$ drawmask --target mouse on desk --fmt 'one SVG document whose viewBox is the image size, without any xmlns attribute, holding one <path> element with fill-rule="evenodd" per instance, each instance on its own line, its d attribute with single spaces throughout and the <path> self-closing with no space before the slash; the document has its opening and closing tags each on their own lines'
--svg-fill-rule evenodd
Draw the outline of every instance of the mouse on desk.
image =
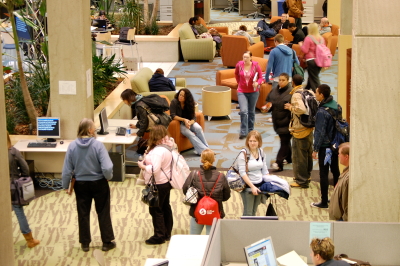
<svg viewBox="0 0 400 266">
<path fill-rule="evenodd" d="M 64 142 L 65 141 L 60 141 L 60 144 L 63 144 Z"/>
</svg>

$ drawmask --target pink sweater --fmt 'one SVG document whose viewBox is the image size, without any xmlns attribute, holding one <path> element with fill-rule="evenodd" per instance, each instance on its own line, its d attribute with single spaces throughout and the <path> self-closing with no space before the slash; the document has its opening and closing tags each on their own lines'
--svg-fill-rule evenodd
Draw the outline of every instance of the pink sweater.
<svg viewBox="0 0 400 266">
<path fill-rule="evenodd" d="M 238 92 L 246 93 L 250 93 L 255 92 L 255 91 L 252 84 L 253 84 L 253 80 L 256 73 L 258 73 L 258 78 L 257 82 L 261 85 L 261 84 L 263 80 L 263 76 L 260 67 L 257 62 L 253 61 L 252 64 L 250 74 L 250 79 L 248 83 L 246 85 L 246 82 L 244 74 L 244 61 L 239 61 L 236 66 L 235 73 L 235 77 L 237 81 L 238 85 Z M 257 86 L 259 87 L 255 90 L 258 91 L 260 86 Z"/>
<path fill-rule="evenodd" d="M 315 57 L 316 44 L 314 42 L 309 35 L 304 40 L 304 42 L 302 46 L 301 47 L 302 52 L 305 54 L 305 58 L 306 60 L 310 59 L 314 59 Z M 325 44 L 325 41 L 323 37 L 321 35 L 320 40 L 317 40 L 314 36 L 314 38 L 318 43 L 322 43 Z"/>
<path fill-rule="evenodd" d="M 171 165 L 172 155 L 170 151 L 163 147 L 157 147 L 157 146 L 147 154 L 144 161 L 146 165 L 146 170 L 144 171 L 144 175 L 145 183 L 148 184 L 152 173 L 152 168 L 153 168 L 155 180 L 156 184 L 163 184 L 169 182 L 170 175 L 171 171 Z"/>
</svg>

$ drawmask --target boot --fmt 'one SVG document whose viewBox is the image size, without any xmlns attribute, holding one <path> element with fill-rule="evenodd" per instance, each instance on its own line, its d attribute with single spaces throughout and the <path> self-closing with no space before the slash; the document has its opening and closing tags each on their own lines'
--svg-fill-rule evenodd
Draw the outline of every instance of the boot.
<svg viewBox="0 0 400 266">
<path fill-rule="evenodd" d="M 32 232 L 31 232 L 27 234 L 23 234 L 24 238 L 26 239 L 27 245 L 29 248 L 33 248 L 34 247 L 40 243 L 40 241 L 33 238 L 32 236 Z"/>
</svg>

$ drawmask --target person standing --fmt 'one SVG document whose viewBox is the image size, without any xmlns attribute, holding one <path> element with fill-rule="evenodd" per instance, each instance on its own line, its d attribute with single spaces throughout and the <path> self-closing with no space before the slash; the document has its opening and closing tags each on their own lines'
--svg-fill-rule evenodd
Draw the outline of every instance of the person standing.
<svg viewBox="0 0 400 266">
<path fill-rule="evenodd" d="M 236 65 L 235 70 L 235 77 L 238 84 L 238 98 L 240 109 L 240 113 L 239 111 L 241 121 L 239 138 L 242 139 L 246 138 L 247 134 L 254 129 L 255 115 L 255 109 L 259 94 L 260 85 L 263 81 L 261 69 L 258 62 L 252 61 L 252 54 L 250 51 L 246 51 L 243 55 L 243 61 L 239 61 Z"/>
<path fill-rule="evenodd" d="M 279 77 L 281 73 L 287 73 L 289 76 L 289 82 L 291 82 L 292 77 L 292 73 L 293 63 L 301 64 L 300 63 L 296 54 L 294 57 L 294 50 L 284 44 L 284 36 L 278 33 L 274 38 L 274 42 L 276 46 L 271 52 L 269 57 L 268 64 L 265 76 L 265 80 L 269 80 L 269 75 L 271 72 L 273 73 L 272 78 L 273 76 L 272 89 L 278 86 Z"/>
<path fill-rule="evenodd" d="M 316 23 L 312 23 L 307 26 L 308 30 L 308 34 L 304 40 L 304 42 L 299 44 L 306 60 L 307 65 L 308 79 L 305 89 L 311 89 L 315 92 L 316 88 L 320 85 L 320 81 L 319 76 L 321 69 L 315 62 L 316 52 L 316 46 L 315 42 L 325 44 L 324 38 L 320 35 L 318 26 Z"/>
<path fill-rule="evenodd" d="M 311 203 L 311 207 L 324 208 L 328 208 L 328 192 L 329 182 L 328 177 L 330 168 L 333 175 L 334 181 L 334 186 L 337 184 L 340 173 L 338 162 L 338 156 L 337 152 L 330 150 L 331 142 L 334 138 L 335 128 L 335 121 L 332 116 L 327 110 L 332 108 L 332 112 L 337 114 L 338 110 L 338 105 L 331 95 L 330 96 L 331 91 L 329 86 L 325 84 L 321 84 L 316 90 L 315 96 L 317 101 L 320 102 L 316 115 L 315 120 L 314 142 L 313 153 L 312 155 L 314 159 L 318 159 L 320 177 L 321 201 L 317 203 L 315 202 Z"/>
<path fill-rule="evenodd" d="M 91 119 L 85 118 L 79 123 L 77 139 L 70 144 L 66 154 L 62 171 L 62 184 L 64 189 L 68 189 L 72 174 L 76 179 L 74 187 L 76 198 L 78 216 L 79 234 L 79 241 L 84 252 L 88 252 L 91 240 L 90 229 L 90 213 L 93 199 L 94 201 L 98 219 L 102 242 L 102 251 L 108 251 L 116 247 L 110 212 L 110 190 L 108 182 L 113 176 L 113 164 L 105 147 L 100 141 L 96 140 L 96 127 Z"/>
<path fill-rule="evenodd" d="M 302 21 L 301 17 L 303 16 L 304 12 L 304 8 L 302 2 L 302 0 L 286 0 L 288 5 L 289 10 L 288 15 L 295 18 L 295 23 L 297 28 L 300 29 L 302 28 Z"/>
<path fill-rule="evenodd" d="M 28 165 L 21 154 L 19 150 L 12 146 L 10 137 L 7 131 L 7 137 L 8 155 L 9 165 L 10 183 L 16 180 L 20 177 L 29 177 L 29 169 Z M 32 248 L 40 244 L 39 240 L 33 238 L 31 229 L 30 228 L 22 205 L 12 204 L 12 208 L 17 218 L 20 227 L 20 231 L 21 231 L 27 243 L 28 248 Z M 11 200 L 13 201 L 19 196 L 14 193 L 14 195 L 11 195 Z"/>
<path fill-rule="evenodd" d="M 194 171 L 194 174 L 190 175 L 186 180 L 183 186 L 183 194 L 185 195 L 189 187 L 193 187 L 196 188 L 199 194 L 198 203 L 201 198 L 205 196 L 203 191 L 203 187 L 200 178 L 204 185 L 204 189 L 207 195 L 209 196 L 212 190 L 211 198 L 218 202 L 220 215 L 222 220 L 225 216 L 222 202 L 226 201 L 230 198 L 231 192 L 228 183 L 224 174 L 219 172 L 213 164 L 215 160 L 214 150 L 209 149 L 205 149 L 201 154 L 201 162 L 202 164 L 199 171 Z M 190 234 L 200 234 L 205 226 L 197 223 L 194 214 L 197 204 L 191 204 L 189 214 L 192 217 L 190 221 Z M 206 225 L 206 233 L 208 236 L 212 225 Z M 213 190 L 214 185 L 218 179 L 218 182 Z"/>
<path fill-rule="evenodd" d="M 338 156 L 340 164 L 344 165 L 345 167 L 342 173 L 339 178 L 338 182 L 336 185 L 332 195 L 329 207 L 329 217 L 331 220 L 344 221 L 348 221 L 348 205 L 349 175 L 350 177 L 349 168 L 349 163 L 350 143 L 346 142 L 339 145 L 339 152 Z"/>
<path fill-rule="evenodd" d="M 173 216 L 170 201 L 170 192 L 172 188 L 170 183 L 172 154 L 170 150 L 160 145 L 166 145 L 172 148 L 173 143 L 168 135 L 167 129 L 161 125 L 155 125 L 150 131 L 147 154 L 144 161 L 139 161 L 138 165 L 144 172 L 145 183 L 148 184 L 152 175 L 154 175 L 154 180 L 158 191 L 159 203 L 159 207 L 149 207 L 149 212 L 152 218 L 152 222 L 154 230 L 154 234 L 144 242 L 148 245 L 158 245 L 170 240 L 173 226 Z"/>
<path fill-rule="evenodd" d="M 302 99 L 301 93 L 303 90 L 302 84 L 304 78 L 298 74 L 293 76 L 293 88 L 290 94 L 292 95 L 291 102 L 285 104 L 284 108 L 291 112 L 291 121 L 289 125 L 289 130 L 293 136 L 292 145 L 292 160 L 294 176 L 294 182 L 290 184 L 291 187 L 298 188 L 308 188 L 310 182 L 313 165 L 312 153 L 313 149 L 313 133 L 312 135 L 313 128 L 304 127 L 300 122 L 300 115 L 305 114 L 307 110 Z"/>
<path fill-rule="evenodd" d="M 247 135 L 245 144 L 246 148 L 246 154 L 243 152 L 240 153 L 238 157 L 238 168 L 240 175 L 243 179 L 246 184 L 245 189 L 240 193 L 242 200 L 244 209 L 243 210 L 243 216 L 255 216 L 259 205 L 261 201 L 262 194 L 259 194 L 261 185 L 264 183 L 263 176 L 268 175 L 269 173 L 266 163 L 265 155 L 262 151 L 262 139 L 261 135 L 258 131 L 254 130 Z"/>
<path fill-rule="evenodd" d="M 276 88 L 273 88 L 267 97 L 267 102 L 271 102 L 272 106 L 270 110 L 272 111 L 272 116 L 273 126 L 275 131 L 278 135 L 280 139 L 280 148 L 276 158 L 276 162 L 272 164 L 272 169 L 279 171 L 283 171 L 283 161 L 286 160 L 288 164 L 292 162 L 291 142 L 290 144 L 292 136 L 289 130 L 289 125 L 291 117 L 291 111 L 284 109 L 284 104 L 290 102 L 292 97 L 290 93 L 292 89 L 292 85 L 289 81 L 289 75 L 285 73 L 280 73 L 278 85 Z"/>
</svg>

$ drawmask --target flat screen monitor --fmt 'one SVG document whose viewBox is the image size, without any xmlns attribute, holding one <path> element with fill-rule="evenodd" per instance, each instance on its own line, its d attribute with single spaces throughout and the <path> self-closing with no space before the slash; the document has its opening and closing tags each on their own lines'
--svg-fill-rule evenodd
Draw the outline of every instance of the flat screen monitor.
<svg viewBox="0 0 400 266">
<path fill-rule="evenodd" d="M 175 87 L 176 85 L 176 78 L 174 77 L 168 77 L 172 82 Z"/>
<path fill-rule="evenodd" d="M 271 266 L 278 266 L 271 237 L 267 237 L 269 238 L 263 239 L 244 248 L 246 258 L 248 266 L 262 266 L 266 265 Z"/>
<path fill-rule="evenodd" d="M 31 41 L 32 39 L 32 27 L 28 26 L 24 21 L 15 16 L 16 32 L 17 30 L 18 39 L 21 41 Z"/>
<path fill-rule="evenodd" d="M 52 117 L 37 117 L 37 137 L 40 138 L 47 138 L 46 141 L 49 142 L 55 142 L 56 138 L 60 138 L 60 118 Z"/>
<path fill-rule="evenodd" d="M 106 30 L 107 26 L 107 21 L 105 20 L 95 19 L 94 21 L 93 19 L 92 26 L 99 28 L 98 29 Z"/>
<path fill-rule="evenodd" d="M 105 107 L 100 111 L 99 118 L 101 127 L 99 132 L 97 134 L 104 135 L 108 134 L 107 129 L 108 131 L 108 120 Z"/>
</svg>

